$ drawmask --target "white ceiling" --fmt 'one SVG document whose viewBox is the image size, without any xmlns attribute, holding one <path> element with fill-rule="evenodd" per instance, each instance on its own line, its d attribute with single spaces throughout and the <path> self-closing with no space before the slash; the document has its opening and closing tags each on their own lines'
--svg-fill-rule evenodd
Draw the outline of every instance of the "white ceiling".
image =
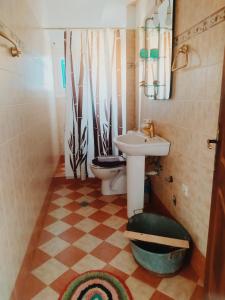
<svg viewBox="0 0 225 300">
<path fill-rule="evenodd" d="M 46 15 L 43 26 L 46 27 L 113 27 L 126 27 L 127 17 L 127 5 L 133 5 L 137 1 L 133 0 L 46 0 L 45 5 Z"/>
</svg>

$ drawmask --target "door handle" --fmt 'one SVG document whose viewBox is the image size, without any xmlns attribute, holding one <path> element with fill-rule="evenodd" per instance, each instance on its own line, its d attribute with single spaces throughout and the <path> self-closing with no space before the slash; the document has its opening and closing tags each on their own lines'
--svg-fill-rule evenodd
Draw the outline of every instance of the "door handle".
<svg viewBox="0 0 225 300">
<path fill-rule="evenodd" d="M 207 142 L 208 149 L 211 149 L 209 150 L 213 149 L 213 144 L 218 144 L 218 140 L 216 139 L 208 139 Z"/>
</svg>

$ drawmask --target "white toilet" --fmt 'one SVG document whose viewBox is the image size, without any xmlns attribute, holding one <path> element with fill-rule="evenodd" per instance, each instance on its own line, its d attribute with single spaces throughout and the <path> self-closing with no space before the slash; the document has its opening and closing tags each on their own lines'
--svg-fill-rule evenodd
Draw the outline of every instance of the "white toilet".
<svg viewBox="0 0 225 300">
<path fill-rule="evenodd" d="M 104 166 L 97 164 L 94 159 L 93 162 L 90 167 L 94 175 L 102 181 L 101 186 L 101 191 L 103 195 L 116 195 L 123 194 L 127 193 L 126 172 L 126 165 L 122 165 L 120 160 L 119 162 L 119 159 L 117 164 L 115 160 L 112 165 L 111 167 L 109 163 Z M 108 157 L 104 157 L 105 159 Z"/>
</svg>

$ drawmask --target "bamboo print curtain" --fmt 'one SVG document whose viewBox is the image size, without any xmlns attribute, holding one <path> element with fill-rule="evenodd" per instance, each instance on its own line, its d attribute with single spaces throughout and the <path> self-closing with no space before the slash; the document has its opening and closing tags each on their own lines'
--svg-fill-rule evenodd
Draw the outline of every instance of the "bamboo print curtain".
<svg viewBox="0 0 225 300">
<path fill-rule="evenodd" d="M 117 150 L 113 144 L 113 138 L 118 135 L 126 132 L 126 34 L 125 30 L 108 30 L 83 30 L 69 31 L 65 32 L 66 76 L 67 80 L 66 95 L 67 93 L 66 106 L 65 147 L 65 163 L 66 177 L 71 178 L 75 177 L 83 180 L 88 176 L 92 175 L 89 167 L 92 160 L 95 156 L 117 154 Z"/>
</svg>

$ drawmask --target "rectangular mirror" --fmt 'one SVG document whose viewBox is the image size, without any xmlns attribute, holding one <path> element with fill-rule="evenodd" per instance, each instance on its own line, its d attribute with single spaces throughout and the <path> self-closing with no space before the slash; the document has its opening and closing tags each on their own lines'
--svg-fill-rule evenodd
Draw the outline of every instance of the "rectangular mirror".
<svg viewBox="0 0 225 300">
<path fill-rule="evenodd" d="M 145 96 L 150 99 L 157 100 L 166 100 L 170 98 L 171 94 L 171 86 L 172 76 L 171 72 L 172 60 L 173 38 L 174 10 L 174 0 L 165 0 L 161 1 L 159 0 L 159 6 L 156 2 L 156 6 L 152 16 L 146 19 L 144 28 L 145 32 L 145 48 L 141 50 L 140 55 L 144 62 L 145 76 L 143 84 Z"/>
</svg>

